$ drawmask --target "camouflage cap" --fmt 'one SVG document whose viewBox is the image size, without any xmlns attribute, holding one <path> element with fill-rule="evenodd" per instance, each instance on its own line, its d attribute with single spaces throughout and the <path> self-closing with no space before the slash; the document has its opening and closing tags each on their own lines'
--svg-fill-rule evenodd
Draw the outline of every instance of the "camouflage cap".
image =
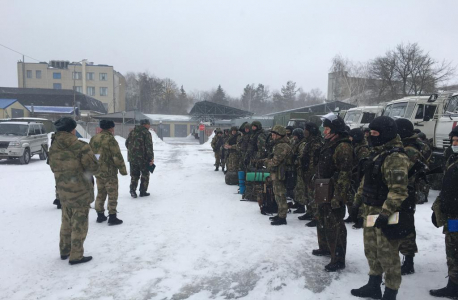
<svg viewBox="0 0 458 300">
<path fill-rule="evenodd" d="M 145 125 L 150 124 L 150 120 L 148 119 L 143 119 L 141 120 L 140 121 L 140 125 Z"/>
<path fill-rule="evenodd" d="M 285 127 L 284 127 L 280 125 L 276 125 L 272 128 L 271 132 L 277 134 L 281 136 L 285 136 L 286 135 L 286 131 Z"/>
<path fill-rule="evenodd" d="M 231 129 L 231 131 L 238 131 L 239 128 L 236 126 L 232 126 Z"/>
</svg>

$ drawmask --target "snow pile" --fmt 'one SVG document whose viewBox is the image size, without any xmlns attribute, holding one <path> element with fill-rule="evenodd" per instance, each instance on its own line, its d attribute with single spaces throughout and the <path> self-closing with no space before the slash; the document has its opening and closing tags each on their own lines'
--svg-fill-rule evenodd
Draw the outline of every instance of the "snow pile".
<svg viewBox="0 0 458 300">
<path fill-rule="evenodd" d="M 170 145 L 159 138 L 156 132 L 150 129 L 150 132 L 152 136 L 153 144 L 153 148 L 154 150 L 159 149 L 161 150 L 170 149 L 171 146 Z"/>
</svg>

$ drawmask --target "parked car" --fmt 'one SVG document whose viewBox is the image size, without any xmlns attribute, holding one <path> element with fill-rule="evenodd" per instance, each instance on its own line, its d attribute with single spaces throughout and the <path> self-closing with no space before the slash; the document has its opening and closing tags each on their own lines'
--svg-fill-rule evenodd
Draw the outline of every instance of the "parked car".
<svg viewBox="0 0 458 300">
<path fill-rule="evenodd" d="M 22 122 L 13 121 L 9 122 L 0 122 L 0 159 L 19 159 L 20 164 L 28 164 L 32 156 L 38 154 L 41 160 L 46 160 L 47 156 L 48 137 L 43 124 L 36 122 Z"/>
</svg>

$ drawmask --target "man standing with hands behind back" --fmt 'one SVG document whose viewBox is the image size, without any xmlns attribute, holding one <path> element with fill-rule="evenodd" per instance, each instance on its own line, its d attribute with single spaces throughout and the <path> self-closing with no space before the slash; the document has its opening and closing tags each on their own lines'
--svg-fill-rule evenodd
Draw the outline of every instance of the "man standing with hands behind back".
<svg viewBox="0 0 458 300">
<path fill-rule="evenodd" d="M 136 190 L 141 175 L 140 190 L 140 198 L 151 195 L 147 192 L 149 181 L 149 174 L 148 166 L 152 166 L 154 163 L 154 157 L 152 137 L 151 133 L 149 132 L 150 126 L 150 121 L 147 119 L 142 119 L 138 125 L 130 132 L 125 144 L 128 150 L 128 160 L 130 164 L 130 174 L 131 176 L 130 193 L 133 198 L 137 198 Z"/>
</svg>

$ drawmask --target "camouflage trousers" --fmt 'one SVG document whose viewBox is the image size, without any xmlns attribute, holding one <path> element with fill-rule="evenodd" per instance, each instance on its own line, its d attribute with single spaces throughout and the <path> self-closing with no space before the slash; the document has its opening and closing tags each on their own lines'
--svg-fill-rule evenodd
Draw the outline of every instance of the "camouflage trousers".
<svg viewBox="0 0 458 300">
<path fill-rule="evenodd" d="M 109 214 L 116 214 L 117 212 L 116 207 L 117 209 L 118 191 L 118 177 L 111 177 L 109 178 L 96 178 L 97 188 L 97 195 L 95 203 L 95 210 L 99 213 L 104 213 L 105 209 L 104 208 L 105 201 L 108 195 L 108 200 L 107 207 Z"/>
<path fill-rule="evenodd" d="M 301 172 L 298 172 L 297 175 L 297 179 L 296 184 L 294 190 L 294 201 L 297 202 L 302 205 L 306 205 L 306 187 L 304 182 L 303 177 Z"/>
<path fill-rule="evenodd" d="M 416 242 L 416 232 L 414 231 L 406 237 L 400 241 L 399 250 L 400 253 L 405 256 L 410 256 L 414 257 L 416 252 L 417 254 L 418 252 L 418 248 Z"/>
<path fill-rule="evenodd" d="M 278 216 L 281 218 L 285 218 L 287 217 L 288 207 L 286 197 L 286 192 L 285 181 L 275 180 L 272 181 L 273 185 L 273 191 L 275 196 L 275 200 L 278 206 Z"/>
<path fill-rule="evenodd" d="M 219 151 L 215 152 L 214 153 L 215 159 L 215 163 L 214 165 L 217 169 L 220 166 L 221 162 L 221 155 Z"/>
<path fill-rule="evenodd" d="M 401 282 L 401 267 L 399 255 L 399 240 L 388 240 L 379 228 L 371 227 L 365 227 L 363 232 L 364 238 L 364 249 L 366 258 L 367 258 L 370 270 L 369 275 L 381 276 L 385 272 L 385 283 L 386 287 L 395 290 L 399 289 Z"/>
<path fill-rule="evenodd" d="M 87 235 L 88 229 L 88 221 L 89 207 L 85 208 L 69 208 L 63 205 L 62 206 L 62 218 L 60 232 L 60 240 L 59 247 L 61 256 L 70 255 L 70 261 L 79 260 L 83 257 L 84 251 L 83 245 Z"/>
<path fill-rule="evenodd" d="M 230 152 L 228 157 L 226 161 L 227 167 L 227 171 L 229 172 L 233 171 L 237 172 L 239 169 L 239 160 L 240 158 L 238 153 L 234 151 L 235 152 Z"/>
<path fill-rule="evenodd" d="M 448 273 L 450 280 L 456 284 L 458 284 L 458 232 L 446 232 L 445 235 L 446 255 L 447 259 Z"/>
<path fill-rule="evenodd" d="M 141 164 L 142 165 L 130 163 L 130 174 L 131 178 L 130 191 L 136 191 L 138 184 L 139 179 L 141 178 L 140 185 L 140 189 L 139 187 L 140 192 L 146 192 L 148 188 L 150 174 L 147 165 L 147 163 Z"/>
<path fill-rule="evenodd" d="M 345 206 L 333 210 L 330 204 L 323 204 L 318 206 L 318 223 L 317 228 L 318 242 L 320 249 L 328 249 L 331 254 L 331 263 L 341 262 L 345 263 L 347 240 L 347 231 L 343 219 L 345 215 Z M 325 242 L 327 246 L 326 248 L 322 248 Z"/>
</svg>

